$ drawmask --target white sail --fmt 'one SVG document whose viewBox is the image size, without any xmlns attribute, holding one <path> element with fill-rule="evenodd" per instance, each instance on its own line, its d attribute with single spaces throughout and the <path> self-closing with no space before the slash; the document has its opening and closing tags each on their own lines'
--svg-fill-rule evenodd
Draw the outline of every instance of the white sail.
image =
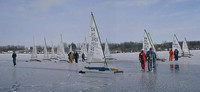
<svg viewBox="0 0 200 92">
<path fill-rule="evenodd" d="M 174 51 L 176 48 L 179 52 L 179 56 L 181 56 L 183 52 L 181 48 L 177 38 L 175 34 L 173 39 L 172 46 L 172 50 Z"/>
<path fill-rule="evenodd" d="M 44 48 L 44 58 L 42 59 L 49 59 L 47 48 L 46 39 L 44 38 L 45 43 Z"/>
<path fill-rule="evenodd" d="M 61 55 L 60 46 L 60 42 L 57 47 L 57 57 L 59 58 Z"/>
<path fill-rule="evenodd" d="M 149 33 L 148 34 L 148 35 L 150 42 L 152 50 L 154 51 L 156 55 L 157 55 L 157 53 L 153 43 L 153 41 Z M 157 56 L 157 57 L 158 57 L 159 56 Z"/>
<path fill-rule="evenodd" d="M 97 62 L 102 61 L 106 63 L 105 58 L 105 56 L 102 50 L 101 42 L 100 39 L 97 28 L 95 22 L 93 15 L 92 13 L 91 15 L 90 30 L 90 35 L 89 46 L 88 57 L 88 61 L 91 62 Z"/>
<path fill-rule="evenodd" d="M 37 59 L 37 49 L 35 43 L 34 36 L 33 38 L 33 48 L 32 52 L 31 59 Z"/>
<path fill-rule="evenodd" d="M 61 40 L 59 50 L 60 51 L 59 54 L 60 52 L 59 58 L 64 59 L 65 58 L 65 54 L 64 45 L 62 39 L 62 34 L 61 36 Z"/>
<path fill-rule="evenodd" d="M 143 30 L 146 32 L 144 32 L 143 45 L 143 51 L 145 52 L 149 51 L 150 48 L 152 48 L 150 41 L 150 40 L 146 31 L 147 30 Z"/>
<path fill-rule="evenodd" d="M 85 37 L 85 40 L 82 45 L 81 48 L 81 54 L 84 53 L 86 58 L 87 56 L 87 42 Z"/>
<path fill-rule="evenodd" d="M 106 58 L 110 58 L 111 56 L 108 44 L 107 39 L 106 41 L 104 50 L 105 56 Z"/>
<path fill-rule="evenodd" d="M 189 55 L 190 53 L 187 43 L 186 38 L 185 38 L 183 42 L 182 47 L 184 55 Z"/>
<path fill-rule="evenodd" d="M 52 41 L 51 53 L 51 58 L 56 58 L 55 55 L 53 42 Z"/>
<path fill-rule="evenodd" d="M 73 45 L 70 45 L 69 52 L 73 53 L 72 46 Z"/>
</svg>

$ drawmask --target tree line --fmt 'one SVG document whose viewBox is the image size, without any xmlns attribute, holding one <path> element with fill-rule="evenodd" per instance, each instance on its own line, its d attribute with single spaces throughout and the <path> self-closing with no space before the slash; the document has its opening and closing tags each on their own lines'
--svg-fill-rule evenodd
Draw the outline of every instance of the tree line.
<svg viewBox="0 0 200 92">
<path fill-rule="evenodd" d="M 0 52 L 5 52 L 12 51 L 21 50 L 25 50 L 25 46 L 18 45 L 16 46 L 12 45 L 8 45 L 6 46 L 0 46 Z"/>
<path fill-rule="evenodd" d="M 125 42 L 121 43 L 110 43 L 109 45 L 110 51 L 115 52 L 117 51 L 122 52 L 138 52 L 142 50 L 142 48 L 143 44 L 140 42 Z M 163 42 L 165 43 L 158 44 L 154 44 L 155 49 L 158 51 L 169 51 L 172 47 L 172 42 Z M 188 41 L 187 44 L 188 44 L 188 48 L 191 50 L 200 50 L 200 41 Z M 183 42 L 179 42 L 180 46 L 182 47 Z"/>
<path fill-rule="evenodd" d="M 108 43 L 111 53 L 122 52 L 137 52 L 141 51 L 142 47 L 143 46 L 141 42 L 124 42 L 122 43 Z M 31 52 L 33 47 L 30 47 L 28 48 L 24 46 L 20 45 L 9 45 L 5 46 L 0 46 L 0 53 L 4 52 L 13 51 L 27 52 Z M 171 45 L 172 47 L 172 42 L 163 42 L 165 43 L 158 44 L 154 44 L 155 47 L 157 51 L 163 51 L 168 50 L 172 48 Z M 190 50 L 199 50 L 200 48 L 200 41 L 188 41 L 187 43 Z M 80 50 L 81 47 L 80 44 L 71 43 L 71 44 L 64 43 L 64 47 L 66 52 L 70 51 L 69 50 L 69 46 L 72 45 L 72 47 L 73 51 L 78 50 Z M 43 48 L 45 47 L 41 46 L 36 46 L 37 48 L 38 53 L 42 53 L 43 52 Z M 51 51 L 51 46 L 47 46 L 48 51 Z M 57 50 L 56 51 L 57 46 L 56 45 L 54 48 L 55 53 Z M 104 50 L 104 47 L 105 43 L 102 43 L 102 46 Z M 182 46 L 183 41 L 178 43 Z"/>
</svg>

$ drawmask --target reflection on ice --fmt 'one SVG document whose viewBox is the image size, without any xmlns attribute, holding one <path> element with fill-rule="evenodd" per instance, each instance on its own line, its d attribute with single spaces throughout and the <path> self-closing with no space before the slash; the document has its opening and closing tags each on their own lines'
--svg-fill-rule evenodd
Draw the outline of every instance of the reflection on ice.
<svg viewBox="0 0 200 92">
<path fill-rule="evenodd" d="M 156 81 L 157 75 L 155 73 L 151 72 L 142 72 L 141 75 L 140 79 L 140 83 L 142 87 L 142 88 L 147 89 L 148 89 L 149 92 L 155 92 L 156 90 Z"/>
<path fill-rule="evenodd" d="M 179 69 L 179 65 L 177 64 L 175 64 L 175 71 L 177 71 L 178 73 Z"/>
<path fill-rule="evenodd" d="M 15 92 L 19 90 L 20 86 L 20 84 L 18 84 L 17 79 L 16 71 L 17 71 L 15 67 L 14 67 L 12 71 L 12 78 L 14 83 L 13 84 L 10 89 L 10 90 Z"/>
<path fill-rule="evenodd" d="M 179 72 L 179 64 L 170 64 L 170 71 L 172 72 L 176 71 L 174 72 Z"/>
<path fill-rule="evenodd" d="M 174 68 L 173 64 L 170 64 L 170 69 L 173 73 L 174 70 Z"/>
</svg>

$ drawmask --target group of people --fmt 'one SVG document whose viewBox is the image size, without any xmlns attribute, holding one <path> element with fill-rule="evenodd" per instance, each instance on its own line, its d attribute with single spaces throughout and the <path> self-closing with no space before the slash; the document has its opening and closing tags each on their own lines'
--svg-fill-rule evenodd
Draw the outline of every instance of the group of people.
<svg viewBox="0 0 200 92">
<path fill-rule="evenodd" d="M 147 59 L 148 63 L 151 61 L 153 61 L 153 68 L 156 68 L 156 59 L 157 57 L 155 53 L 152 49 L 151 47 L 150 50 L 146 53 L 142 50 L 139 54 L 139 58 L 141 65 L 142 69 L 145 70 L 145 63 Z M 73 63 L 73 60 L 75 60 L 75 63 L 79 63 L 78 62 L 79 55 L 78 52 L 72 53 L 71 51 L 68 55 L 69 61 L 69 63 Z M 172 48 L 169 52 L 169 61 L 172 61 L 173 57 L 173 54 L 175 59 L 177 62 L 178 60 L 178 56 L 179 52 L 176 48 L 173 52 L 172 50 Z M 15 50 L 12 55 L 13 61 L 13 65 L 16 66 L 16 61 L 17 53 L 16 55 Z M 81 56 L 82 58 L 83 63 L 85 60 L 85 55 L 83 52 Z"/>
<path fill-rule="evenodd" d="M 156 68 L 156 58 L 157 58 L 156 54 L 152 49 L 151 47 L 149 51 L 146 52 L 148 53 L 146 53 L 142 50 L 139 54 L 139 58 L 141 65 L 142 69 L 145 70 L 145 63 L 147 59 L 148 63 L 149 65 L 152 61 L 153 65 L 152 63 L 152 68 Z M 149 66 L 148 68 L 150 68 Z"/>
<path fill-rule="evenodd" d="M 172 61 L 173 59 L 173 54 L 176 62 L 177 60 L 178 62 L 178 56 L 179 52 L 176 48 L 173 52 L 172 48 L 169 52 L 169 61 Z"/>
<path fill-rule="evenodd" d="M 77 63 L 78 63 L 79 56 L 78 52 L 72 53 L 71 51 L 68 55 L 69 63 L 73 63 L 74 59 L 76 64 Z M 16 66 L 16 59 L 17 55 L 14 50 L 12 55 L 13 61 L 13 65 Z M 85 59 L 85 54 L 83 52 L 81 56 L 82 56 L 82 60 L 84 63 Z"/>
<path fill-rule="evenodd" d="M 150 61 L 153 61 L 153 68 L 156 68 L 156 61 L 157 57 L 155 53 L 152 49 L 151 47 L 149 51 L 146 52 L 148 53 L 146 53 L 142 50 L 139 54 L 139 58 L 141 65 L 142 69 L 145 70 L 145 63 L 147 59 L 149 65 Z M 172 61 L 174 55 L 175 61 L 178 61 L 178 56 L 179 52 L 176 48 L 173 52 L 172 50 L 172 48 L 169 52 L 169 61 Z M 148 67 L 149 69 L 149 66 Z"/>
<path fill-rule="evenodd" d="M 78 52 L 72 53 L 71 51 L 68 55 L 69 63 L 73 63 L 73 60 L 75 60 L 75 63 L 79 63 L 78 62 L 79 55 Z"/>
<path fill-rule="evenodd" d="M 69 63 L 73 63 L 74 59 L 76 64 L 77 63 L 78 63 L 79 56 L 78 52 L 72 53 L 71 51 L 68 55 Z M 85 54 L 83 53 L 81 54 L 82 60 L 83 63 L 86 59 L 85 58 Z"/>
</svg>

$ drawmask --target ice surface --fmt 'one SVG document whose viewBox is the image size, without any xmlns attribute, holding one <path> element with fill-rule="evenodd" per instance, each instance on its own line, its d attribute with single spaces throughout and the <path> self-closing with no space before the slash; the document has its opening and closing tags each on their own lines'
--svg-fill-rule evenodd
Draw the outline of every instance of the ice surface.
<svg viewBox="0 0 200 92">
<path fill-rule="evenodd" d="M 64 62 L 45 61 L 41 62 L 27 62 L 30 58 L 31 55 L 27 54 L 18 54 L 17 59 L 17 66 L 13 67 L 11 54 L 0 54 L 0 92 L 61 92 L 154 92 L 158 91 L 171 92 L 196 92 L 200 91 L 200 87 L 199 86 L 200 82 L 199 77 L 200 79 L 200 73 L 199 69 L 200 65 L 199 60 L 200 51 L 190 51 L 194 56 L 190 58 L 183 57 L 178 60 L 180 61 L 168 61 L 169 56 L 167 52 L 158 52 L 159 57 L 168 59 L 164 62 L 157 61 L 157 68 L 152 72 L 142 71 L 140 64 L 138 60 L 138 53 L 126 53 L 112 54 L 113 57 L 117 59 L 110 62 L 108 62 L 109 67 L 117 68 L 124 71 L 124 73 L 114 74 L 113 72 L 109 71 L 102 72 L 98 71 L 91 71 L 84 74 L 77 73 L 86 66 L 89 66 L 83 62 L 79 61 L 80 63 L 76 64 L 76 63 L 71 64 Z M 42 58 L 44 55 L 37 55 Z"/>
</svg>

